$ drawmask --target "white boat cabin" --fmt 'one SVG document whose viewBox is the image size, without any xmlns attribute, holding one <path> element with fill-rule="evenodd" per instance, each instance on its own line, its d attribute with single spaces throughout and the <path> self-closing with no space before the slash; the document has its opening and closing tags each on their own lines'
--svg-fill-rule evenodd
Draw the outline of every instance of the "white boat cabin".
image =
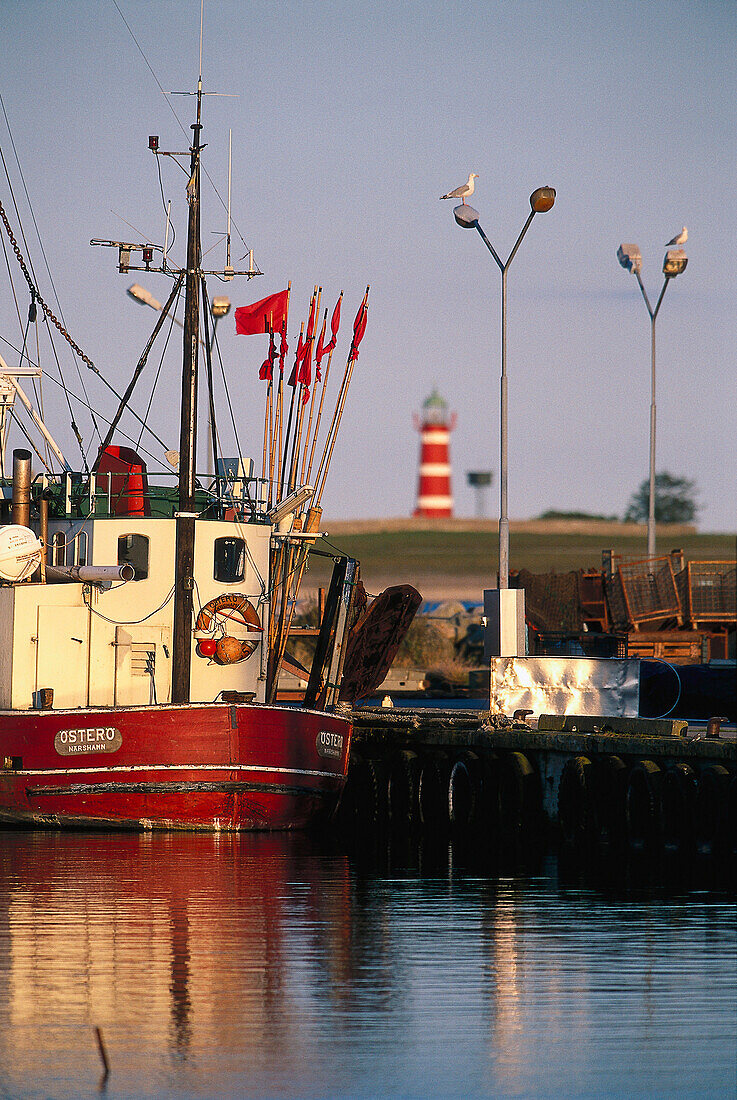
<svg viewBox="0 0 737 1100">
<path fill-rule="evenodd" d="M 0 708 L 21 710 L 52 705 L 54 709 L 163 703 L 171 701 L 176 518 L 171 491 L 150 506 L 128 509 L 136 514 L 115 514 L 99 492 L 89 494 L 89 514 L 73 516 L 74 508 L 59 507 L 66 515 L 48 518 L 45 584 L 37 571 L 30 580 L 0 585 Z M 217 616 L 206 613 L 191 634 L 191 702 L 215 701 L 223 690 L 250 693 L 258 703 L 265 700 L 269 619 L 271 522 L 245 520 L 245 513 L 231 507 L 232 518 L 200 518 L 195 522 L 194 615 L 220 596 L 225 607 Z M 243 643 L 238 660 L 222 662 L 214 651 L 216 639 L 225 633 Z M 129 574 L 133 567 L 134 579 L 90 582 L 84 570 L 115 566 Z M 247 621 L 238 613 L 243 604 L 251 605 Z M 62 581 L 56 570 L 67 572 Z"/>
</svg>

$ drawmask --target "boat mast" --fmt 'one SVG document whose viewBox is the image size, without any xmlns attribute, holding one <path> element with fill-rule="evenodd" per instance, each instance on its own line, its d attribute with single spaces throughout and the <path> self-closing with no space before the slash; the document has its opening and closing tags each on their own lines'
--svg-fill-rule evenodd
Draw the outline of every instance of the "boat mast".
<svg viewBox="0 0 737 1100">
<path fill-rule="evenodd" d="M 191 149 L 190 179 L 187 189 L 189 205 L 181 407 L 179 481 L 179 509 L 176 515 L 176 558 L 172 684 L 172 703 L 188 703 L 190 698 L 191 649 L 194 577 L 195 507 L 195 473 L 198 371 L 200 259 L 200 151 L 202 80 L 200 74 L 197 92 L 197 122 L 192 126 L 193 138 Z"/>
</svg>

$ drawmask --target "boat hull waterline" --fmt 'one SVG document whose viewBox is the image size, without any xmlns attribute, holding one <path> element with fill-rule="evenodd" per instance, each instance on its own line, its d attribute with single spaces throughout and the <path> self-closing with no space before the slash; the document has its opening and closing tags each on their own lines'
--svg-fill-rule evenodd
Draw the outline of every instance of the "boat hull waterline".
<svg viewBox="0 0 737 1100">
<path fill-rule="evenodd" d="M 67 710 L 0 711 L 0 822 L 41 827 L 163 829 L 251 831 L 305 828 L 333 810 L 345 782 L 352 725 L 343 716 L 287 707 L 216 703 Z"/>
</svg>

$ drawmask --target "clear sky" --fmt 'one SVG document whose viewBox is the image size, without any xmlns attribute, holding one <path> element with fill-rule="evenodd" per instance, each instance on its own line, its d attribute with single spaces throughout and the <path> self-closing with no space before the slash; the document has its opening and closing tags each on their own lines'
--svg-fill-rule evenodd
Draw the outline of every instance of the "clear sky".
<svg viewBox="0 0 737 1100">
<path fill-rule="evenodd" d="M 506 258 L 529 211 L 528 196 L 540 184 L 557 188 L 555 208 L 534 220 L 508 274 L 510 517 L 527 519 L 549 508 L 620 514 L 649 469 L 650 322 L 634 278 L 619 267 L 615 252 L 620 241 L 639 243 L 651 300 L 660 292 L 664 243 L 687 224 L 689 269 L 668 288 L 657 323 L 657 467 L 698 482 L 702 530 L 737 531 L 735 237 L 734 186 L 737 169 L 737 6 L 731 0 L 465 1 L 287 0 L 278 3 L 206 0 L 203 64 L 204 87 L 238 97 L 205 100 L 206 166 L 222 197 L 227 193 L 228 128 L 233 142 L 234 261 L 251 246 L 264 277 L 209 287 L 240 305 L 292 284 L 291 334 L 305 316 L 313 284 L 320 284 L 329 307 L 344 288 L 344 326 L 332 370 L 344 366 L 348 329 L 366 284 L 371 284 L 370 316 L 324 503 L 328 517 L 408 516 L 414 507 L 419 441 L 412 418 L 435 385 L 458 416 L 451 449 L 457 515 L 475 513 L 466 470 L 493 469 L 489 514 L 498 515 L 500 274 L 476 233 L 459 230 L 441 194 L 479 173 L 474 203 L 488 237 Z M 164 222 L 156 165 L 146 142 L 156 132 L 164 149 L 186 149 L 194 100 L 160 93 L 195 88 L 198 66 L 199 0 L 0 0 L 3 40 L 0 90 L 67 328 L 119 390 L 125 387 L 155 317 L 124 294 L 134 280 L 164 301 L 169 285 L 162 276 L 119 275 L 114 250 L 89 247 L 90 237 L 163 242 Z M 219 330 L 245 449 L 260 454 L 265 387 L 255 379 L 265 350 L 260 338 L 235 337 L 232 316 Z M 154 397 L 160 435 L 175 448 L 178 350 Z M 214 267 L 224 264 L 224 210 L 209 185 L 204 189 L 203 237 Z M 21 206 L 40 285 L 52 301 L 4 119 L 0 116 L 0 142 Z M 164 192 L 172 201 L 178 235 L 172 259 L 184 260 L 184 175 L 170 162 L 161 163 Z M 76 463 L 62 404 L 46 390 L 47 417 Z M 0 335 L 18 345 L 18 324 L 3 281 Z M 90 378 L 86 384 L 98 408 L 110 409 L 104 391 Z M 154 354 L 140 406 L 144 406 L 159 359 Z M 10 210 L 9 189 L 0 165 L 0 198 Z M 88 416 L 78 423 L 92 442 Z"/>
</svg>

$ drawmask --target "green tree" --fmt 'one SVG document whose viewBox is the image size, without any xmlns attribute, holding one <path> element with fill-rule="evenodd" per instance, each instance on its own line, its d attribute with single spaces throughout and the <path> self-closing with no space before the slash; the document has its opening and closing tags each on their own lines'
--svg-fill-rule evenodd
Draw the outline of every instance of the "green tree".
<svg viewBox="0 0 737 1100">
<path fill-rule="evenodd" d="M 660 523 L 689 523 L 694 520 L 698 509 L 696 498 L 696 483 L 685 478 L 674 477 L 667 470 L 656 474 L 655 481 L 655 520 Z M 642 523 L 647 522 L 649 503 L 649 478 L 642 482 L 638 490 L 631 498 L 623 521 Z"/>
</svg>

